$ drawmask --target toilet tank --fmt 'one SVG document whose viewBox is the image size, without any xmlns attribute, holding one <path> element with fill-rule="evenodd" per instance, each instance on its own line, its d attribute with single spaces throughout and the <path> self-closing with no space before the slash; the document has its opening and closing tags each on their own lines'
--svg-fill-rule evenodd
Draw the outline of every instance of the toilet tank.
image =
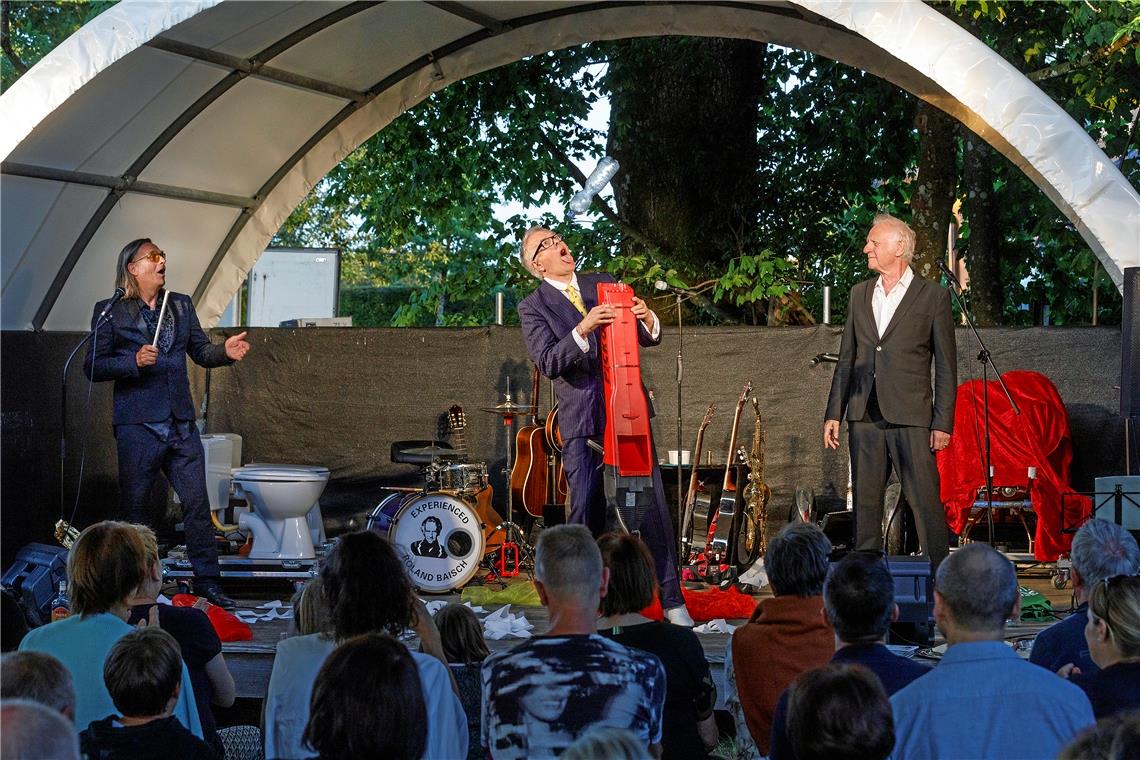
<svg viewBox="0 0 1140 760">
<path fill-rule="evenodd" d="M 234 458 L 235 442 L 232 438 L 237 437 L 237 445 L 240 453 L 240 437 L 233 434 L 207 434 L 201 436 L 205 459 L 206 485 L 211 510 L 215 511 L 227 507 L 229 499 L 229 489 Z"/>
</svg>

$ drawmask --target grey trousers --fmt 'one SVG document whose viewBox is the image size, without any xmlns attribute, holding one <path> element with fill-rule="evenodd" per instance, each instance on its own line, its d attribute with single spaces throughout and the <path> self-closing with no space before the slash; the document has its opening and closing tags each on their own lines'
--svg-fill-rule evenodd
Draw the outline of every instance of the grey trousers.
<svg viewBox="0 0 1140 760">
<path fill-rule="evenodd" d="M 913 512 L 922 550 L 930 560 L 932 573 L 949 552 L 949 534 L 944 510 L 940 497 L 939 476 L 934 453 L 930 449 L 930 430 L 926 428 L 891 424 L 883 420 L 873 393 L 864 420 L 848 422 L 848 433 L 851 459 L 856 530 L 855 545 L 858 550 L 881 550 L 883 546 L 883 518 L 885 489 L 893 466 L 898 475 L 902 491 Z"/>
</svg>

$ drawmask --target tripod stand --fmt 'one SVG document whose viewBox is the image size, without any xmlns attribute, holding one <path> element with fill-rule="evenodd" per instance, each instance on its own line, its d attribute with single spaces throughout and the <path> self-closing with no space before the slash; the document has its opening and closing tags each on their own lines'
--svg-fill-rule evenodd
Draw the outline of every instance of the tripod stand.
<svg viewBox="0 0 1140 760">
<path fill-rule="evenodd" d="M 522 529 L 513 520 L 513 489 L 510 482 L 516 456 L 514 426 L 516 417 L 533 412 L 531 407 L 513 403 L 509 389 L 506 395 L 506 401 L 493 407 L 481 407 L 482 411 L 500 415 L 507 430 L 506 438 L 507 456 L 503 472 L 507 481 L 507 514 L 506 521 L 497 526 L 495 530 L 504 530 L 507 536 L 500 549 L 499 576 L 518 575 L 518 569 L 525 564 L 533 568 L 534 556 L 534 549 L 526 540 Z M 513 573 L 508 570 L 508 560 L 514 568 Z"/>
</svg>

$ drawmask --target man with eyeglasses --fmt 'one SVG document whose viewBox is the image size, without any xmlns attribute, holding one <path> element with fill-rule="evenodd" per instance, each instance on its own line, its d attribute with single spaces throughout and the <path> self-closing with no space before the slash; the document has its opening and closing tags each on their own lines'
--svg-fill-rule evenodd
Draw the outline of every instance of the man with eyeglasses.
<svg viewBox="0 0 1140 760">
<path fill-rule="evenodd" d="M 83 367 L 92 381 L 114 380 L 113 420 L 118 454 L 120 504 L 124 519 L 146 525 L 150 491 L 160 470 L 177 493 L 182 504 L 188 556 L 193 567 L 195 593 L 218 606 L 232 610 L 236 605 L 219 587 L 219 568 L 205 479 L 204 451 L 195 422 L 196 416 L 188 381 L 186 355 L 203 368 L 221 367 L 242 360 L 250 348 L 245 332 L 230 337 L 221 345 L 213 344 L 202 330 L 190 296 L 169 291 L 165 315 L 160 314 L 166 277 L 166 254 L 147 238 L 130 241 L 118 255 L 115 284 L 125 293 L 100 322 L 100 316 L 111 299 L 96 303 L 92 322 L 94 337 Z"/>
<path fill-rule="evenodd" d="M 606 273 L 576 273 L 575 259 L 560 235 L 542 227 L 533 227 L 524 234 L 518 254 L 525 269 L 543 282 L 517 306 L 527 351 L 544 376 L 553 380 L 559 407 L 558 424 L 563 443 L 563 460 L 570 492 L 569 523 L 586 525 L 596 537 L 606 529 L 602 480 L 602 453 L 595 447 L 605 428 L 605 408 L 597 329 L 614 322 L 614 307 L 597 302 L 597 284 L 615 280 Z M 653 555 L 665 616 L 671 623 L 692 626 L 693 621 L 685 607 L 677 572 L 675 543 L 659 468 L 653 467 L 654 502 L 641 527 L 642 536 Z M 631 312 L 640 322 L 638 336 L 641 347 L 659 345 L 661 338 L 661 323 L 641 298 L 634 297 Z"/>
</svg>

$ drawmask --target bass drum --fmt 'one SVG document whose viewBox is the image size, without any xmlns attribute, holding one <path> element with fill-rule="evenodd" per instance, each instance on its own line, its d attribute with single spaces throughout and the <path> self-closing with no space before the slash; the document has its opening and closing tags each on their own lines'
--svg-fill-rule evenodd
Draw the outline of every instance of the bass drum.
<svg viewBox="0 0 1140 760">
<path fill-rule="evenodd" d="M 387 536 L 417 589 L 425 593 L 447 593 L 466 584 L 477 572 L 484 553 L 485 544 L 481 522 L 473 507 L 460 498 L 440 492 L 430 492 L 426 494 L 393 494 L 385 498 L 374 510 L 367 527 Z"/>
</svg>

